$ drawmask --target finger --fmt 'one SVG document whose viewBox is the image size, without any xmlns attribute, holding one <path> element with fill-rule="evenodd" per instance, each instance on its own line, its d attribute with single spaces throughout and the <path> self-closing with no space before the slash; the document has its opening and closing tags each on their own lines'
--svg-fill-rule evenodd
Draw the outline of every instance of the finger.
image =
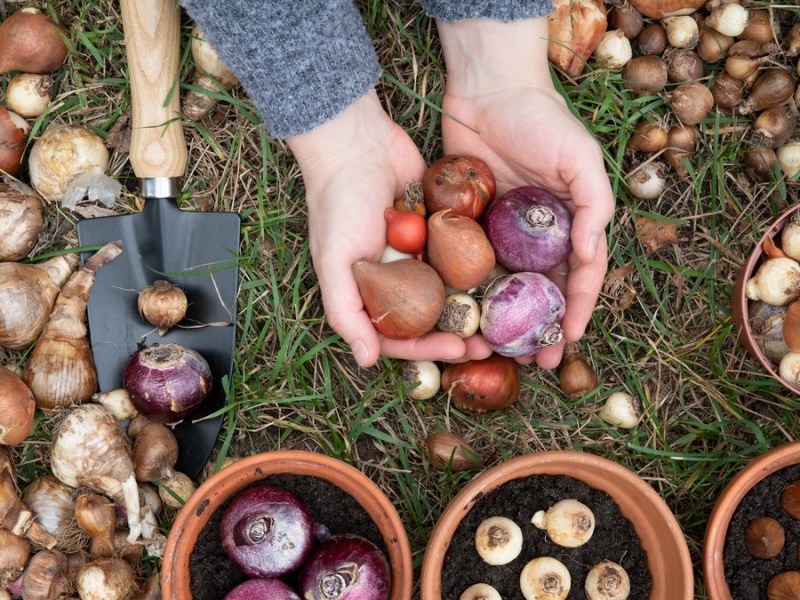
<svg viewBox="0 0 800 600">
<path fill-rule="evenodd" d="M 441 332 L 434 332 L 420 337 L 407 340 L 398 340 L 385 337 L 381 338 L 380 350 L 382 355 L 391 358 L 410 360 L 455 361 L 462 360 L 468 350 L 464 340 L 453 334 Z"/>
<path fill-rule="evenodd" d="M 605 236 L 605 229 L 613 216 L 615 203 L 609 180 L 598 151 L 598 156 L 589 161 L 570 183 L 570 197 L 576 208 L 571 227 L 571 239 L 574 251 L 580 262 L 589 263 L 600 259 L 598 252 L 601 237 Z"/>
<path fill-rule="evenodd" d="M 545 348 L 536 353 L 533 358 L 539 367 L 545 369 L 555 369 L 560 363 L 563 353 L 565 342 L 562 342 Z"/>
<path fill-rule="evenodd" d="M 562 322 L 565 340 L 576 341 L 582 337 L 595 308 L 607 269 L 607 248 L 605 236 L 601 236 L 599 243 L 596 261 L 589 263 L 579 263 L 571 268 L 567 283 L 566 302 L 566 312 Z"/>
</svg>

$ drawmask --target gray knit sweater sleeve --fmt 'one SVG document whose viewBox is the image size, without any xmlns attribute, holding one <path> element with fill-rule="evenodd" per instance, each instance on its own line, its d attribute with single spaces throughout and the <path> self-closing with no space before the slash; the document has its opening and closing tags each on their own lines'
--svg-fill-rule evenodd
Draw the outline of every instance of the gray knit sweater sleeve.
<svg viewBox="0 0 800 600">
<path fill-rule="evenodd" d="M 552 11 L 552 0 L 472 0 L 468 1 L 450 0 L 418 0 L 420 4 L 429 16 L 445 21 L 453 21 L 470 18 L 488 18 L 508 22 L 513 20 L 545 16 Z"/>
<path fill-rule="evenodd" d="M 358 98 L 375 87 L 381 75 L 381 68 L 359 10 L 351 0 L 179 0 L 223 60 L 236 75 L 273 136 L 284 138 L 308 131 L 338 115 Z M 430 16 L 444 20 L 484 17 L 505 21 L 546 15 L 551 9 L 551 0 L 420 0 L 420 4 Z"/>
<path fill-rule="evenodd" d="M 262 0 L 181 0 L 182 5 L 217 51 L 221 59 L 237 76 L 273 136 L 283 138 L 307 131 L 339 114 L 359 97 L 374 88 L 380 78 L 381 70 L 360 13 L 351 0 L 294 0 L 288 1 Z"/>
</svg>

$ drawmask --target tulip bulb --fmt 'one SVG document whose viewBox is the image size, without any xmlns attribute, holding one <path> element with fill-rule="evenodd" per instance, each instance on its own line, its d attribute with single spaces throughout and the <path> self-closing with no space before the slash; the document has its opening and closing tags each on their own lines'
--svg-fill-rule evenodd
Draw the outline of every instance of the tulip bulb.
<svg viewBox="0 0 800 600">
<path fill-rule="evenodd" d="M 429 435 L 425 442 L 428 457 L 431 463 L 437 470 L 454 472 L 466 470 L 479 466 L 482 462 L 480 455 L 465 441 L 457 435 L 446 431 L 440 431 Z"/>
<path fill-rule="evenodd" d="M 604 405 L 599 411 L 598 416 L 606 423 L 626 429 L 631 429 L 637 426 L 640 417 L 632 396 L 625 392 L 616 392 L 609 395 Z"/>
</svg>

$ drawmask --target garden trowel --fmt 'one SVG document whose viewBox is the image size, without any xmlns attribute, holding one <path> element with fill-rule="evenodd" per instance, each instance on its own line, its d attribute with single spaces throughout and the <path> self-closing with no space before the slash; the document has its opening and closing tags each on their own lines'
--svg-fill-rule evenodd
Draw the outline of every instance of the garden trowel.
<svg viewBox="0 0 800 600">
<path fill-rule="evenodd" d="M 217 213 L 183 210 L 178 207 L 179 182 L 187 166 L 187 151 L 181 123 L 178 78 L 180 39 L 180 10 L 173 0 L 121 0 L 121 5 L 132 102 L 132 130 L 130 161 L 139 182 L 144 204 L 141 212 L 125 215 L 83 219 L 77 224 L 80 246 L 101 245 L 111 240 L 122 240 L 123 253 L 98 273 L 88 303 L 89 334 L 97 368 L 100 391 L 108 391 L 122 387 L 123 370 L 137 349 L 157 343 L 176 343 L 199 352 L 209 364 L 213 378 L 212 389 L 199 410 L 173 428 L 180 449 L 176 469 L 196 479 L 213 450 L 224 417 L 218 412 L 226 405 L 226 390 L 222 379 L 229 380 L 233 365 L 240 229 L 240 217 L 235 213 Z M 189 305 L 185 319 L 162 335 L 137 312 L 138 293 L 161 278 L 184 289 Z"/>
</svg>

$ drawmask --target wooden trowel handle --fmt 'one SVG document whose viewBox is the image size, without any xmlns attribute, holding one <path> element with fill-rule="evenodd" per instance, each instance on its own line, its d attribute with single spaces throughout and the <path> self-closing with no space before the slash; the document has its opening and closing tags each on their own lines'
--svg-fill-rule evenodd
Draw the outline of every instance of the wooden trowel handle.
<svg viewBox="0 0 800 600">
<path fill-rule="evenodd" d="M 183 177 L 187 164 L 187 150 L 180 116 L 180 91 L 178 77 L 180 54 L 180 8 L 174 0 L 121 0 L 122 17 L 131 90 L 132 114 L 132 131 L 130 151 L 130 160 L 136 176 L 140 178 Z"/>
</svg>

